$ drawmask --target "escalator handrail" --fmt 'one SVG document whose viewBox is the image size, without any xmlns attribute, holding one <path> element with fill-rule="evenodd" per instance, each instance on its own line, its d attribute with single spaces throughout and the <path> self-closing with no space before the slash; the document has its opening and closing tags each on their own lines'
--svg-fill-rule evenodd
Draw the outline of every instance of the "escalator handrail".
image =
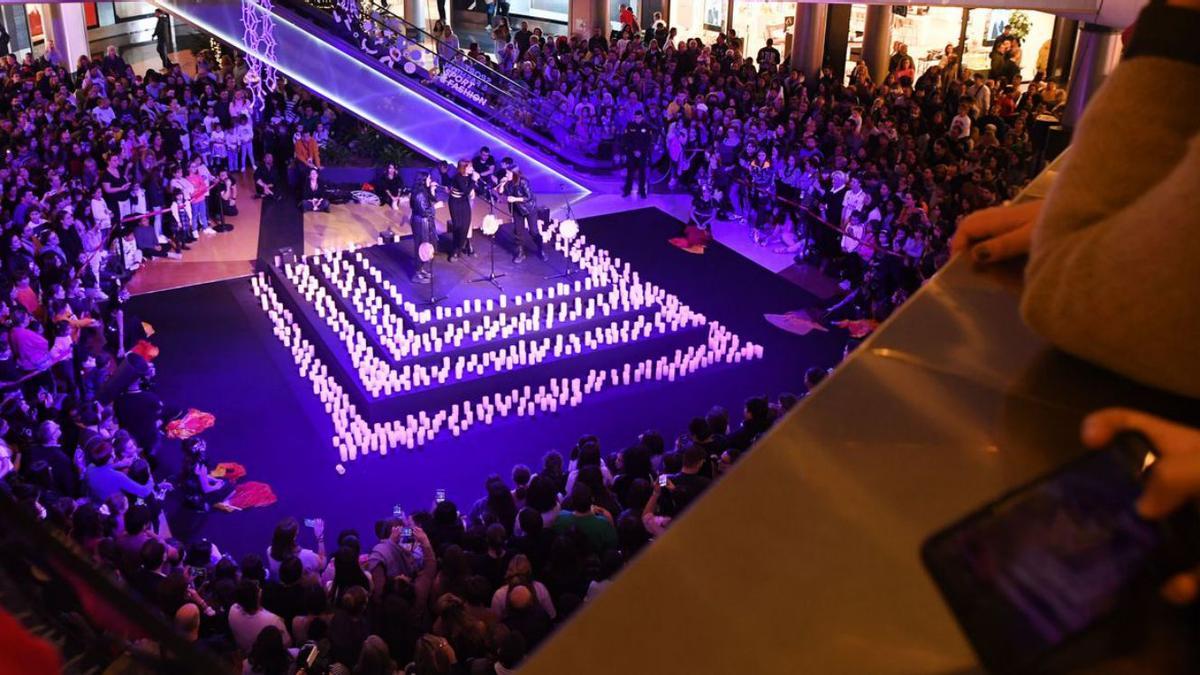
<svg viewBox="0 0 1200 675">
<path fill-rule="evenodd" d="M 379 3 L 378 0 L 367 0 L 373 10 L 398 20 L 404 25 L 431 39 L 439 46 L 443 46 L 448 49 L 452 47 L 439 37 L 402 17 L 395 14 L 388 8 Z M 535 92 L 524 83 L 509 77 L 501 71 L 488 63 L 480 63 L 485 67 L 510 85 L 517 88 L 524 94 L 530 96 L 536 96 Z"/>
<path fill-rule="evenodd" d="M 478 106 L 471 101 L 447 98 L 455 104 L 467 107 L 483 117 L 535 143 L 544 151 L 552 155 L 565 164 L 589 173 L 607 172 L 613 167 L 590 162 L 581 162 L 579 158 L 561 150 L 555 143 L 554 138 L 513 120 L 514 124 L 509 125 L 500 123 L 487 115 L 488 109 Z M 276 5 L 274 11 L 278 12 L 284 8 L 299 12 L 298 18 L 312 22 L 314 13 L 334 21 L 336 26 L 342 27 L 329 12 L 301 0 L 286 0 Z M 330 31 L 330 37 L 337 39 L 377 64 L 381 61 L 370 52 L 364 52 L 362 45 L 347 40 L 336 31 Z M 507 99 L 519 99 L 480 78 L 483 84 Z M 393 69 L 383 67 L 382 71 L 402 83 L 410 79 L 399 76 Z M 425 51 L 437 55 L 425 45 L 415 41 L 409 41 Z M 469 69 L 464 68 L 460 70 L 475 77 L 479 76 Z M 547 117 L 539 111 L 529 111 L 535 116 Z M 453 93 L 448 90 L 437 89 L 439 94 Z M 378 20 L 368 16 L 372 23 L 378 25 Z M 383 25 L 385 29 L 394 32 L 393 28 Z M 529 109 L 516 103 L 523 110 Z M 565 129 L 559 122 L 558 127 Z"/>
<path fill-rule="evenodd" d="M 539 122 L 548 128 L 555 126 L 565 129 L 564 125 L 558 123 L 536 107 L 529 105 L 529 99 L 518 96 L 483 77 L 472 68 L 459 66 L 459 71 L 489 91 L 505 99 L 537 118 Z M 289 0 L 280 4 L 304 11 L 307 15 L 308 11 L 319 12 L 325 16 L 334 16 L 336 25 L 343 26 L 337 17 L 321 8 L 303 0 Z M 367 13 L 358 13 L 353 19 L 369 21 L 375 28 L 394 34 L 395 29 L 387 23 L 387 19 Z M 407 44 L 411 44 L 434 58 L 436 64 L 444 61 L 440 53 L 418 40 L 411 40 L 404 36 L 397 36 L 404 38 Z M 394 19 L 400 24 L 421 30 L 403 19 L 388 12 L 388 19 Z M 442 41 L 438 41 L 439 45 L 455 51 L 462 58 L 466 58 L 460 49 L 454 48 Z M 535 136 L 536 140 L 546 141 L 554 139 Z M 349 42 L 355 48 L 362 52 L 362 46 Z M 379 59 L 368 53 L 375 61 Z"/>
<path fill-rule="evenodd" d="M 555 126 L 566 128 L 561 123 L 557 122 L 536 107 L 530 98 L 525 98 L 503 87 L 498 86 L 488 78 L 481 76 L 473 67 L 459 67 L 460 71 L 470 77 L 484 87 L 504 97 L 536 117 L 540 118 L 539 122 L 548 127 Z M 443 60 L 437 51 L 419 41 L 409 40 L 407 42 L 416 46 L 429 54 L 433 55 L 438 62 Z M 386 20 L 381 20 L 372 15 L 368 14 L 363 16 L 374 25 L 385 30 L 392 31 L 391 27 L 387 25 Z M 470 61 L 487 69 L 491 73 L 503 76 L 485 63 L 474 61 L 459 50 L 454 49 L 464 61 Z M 439 41 L 438 44 L 448 49 L 453 49 L 449 44 Z M 532 97 L 532 91 L 527 96 Z M 503 78 L 507 81 L 512 82 L 507 78 Z"/>
</svg>

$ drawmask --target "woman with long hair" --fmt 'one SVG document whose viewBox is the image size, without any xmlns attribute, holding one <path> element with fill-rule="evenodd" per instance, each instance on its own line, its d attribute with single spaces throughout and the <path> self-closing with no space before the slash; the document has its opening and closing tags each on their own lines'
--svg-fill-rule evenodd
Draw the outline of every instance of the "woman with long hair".
<svg viewBox="0 0 1200 675">
<path fill-rule="evenodd" d="M 410 192 L 410 215 L 416 265 L 413 281 L 417 283 L 428 283 L 432 281 L 431 262 L 421 260 L 420 251 L 422 245 L 428 243 L 436 249 L 437 243 L 437 236 L 435 224 L 435 211 L 438 205 L 433 190 L 434 183 L 431 173 L 427 170 L 423 170 L 418 173 Z"/>
<path fill-rule="evenodd" d="M 292 655 L 286 647 L 283 638 L 283 633 L 275 626 L 266 626 L 259 633 L 247 657 L 244 672 L 251 675 L 289 675 L 292 671 Z"/>
<path fill-rule="evenodd" d="M 301 186 L 301 206 L 303 211 L 316 211 L 329 212 L 329 202 L 326 196 L 326 189 L 324 183 L 320 178 L 318 169 L 314 168 L 309 170 L 307 178 Z"/>
<path fill-rule="evenodd" d="M 348 589 L 354 587 L 358 587 L 371 591 L 371 579 L 364 573 L 359 564 L 357 554 L 351 546 L 343 546 L 333 555 L 334 577 L 328 586 L 328 590 L 330 602 L 335 605 L 340 604 L 341 598 Z"/>
<path fill-rule="evenodd" d="M 473 178 L 471 177 L 472 167 L 470 160 L 459 160 L 455 174 L 450 179 L 447 187 L 449 192 L 448 201 L 452 239 L 449 261 L 456 261 L 461 255 L 470 254 L 471 215 L 471 201 L 475 195 Z"/>
<path fill-rule="evenodd" d="M 326 557 L 324 545 L 324 522 L 320 519 L 314 519 L 311 523 L 318 545 L 316 552 L 299 546 L 297 539 L 300 525 L 294 517 L 287 517 L 280 522 L 275 529 L 268 552 L 267 563 L 272 575 L 277 575 L 281 563 L 291 557 L 299 557 L 307 574 L 319 574 Z"/>
</svg>

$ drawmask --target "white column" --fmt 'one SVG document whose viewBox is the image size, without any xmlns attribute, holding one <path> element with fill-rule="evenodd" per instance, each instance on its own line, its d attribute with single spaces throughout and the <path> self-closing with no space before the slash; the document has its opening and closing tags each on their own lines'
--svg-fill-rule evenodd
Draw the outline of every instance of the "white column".
<svg viewBox="0 0 1200 675">
<path fill-rule="evenodd" d="M 72 70 L 80 55 L 90 55 L 90 49 L 83 3 L 45 3 L 41 5 L 45 35 L 54 41 L 55 49 L 64 60 L 65 66 Z"/>
<path fill-rule="evenodd" d="M 426 31 L 429 31 L 427 8 L 428 0 L 404 0 L 404 19 L 413 24 Z"/>
</svg>

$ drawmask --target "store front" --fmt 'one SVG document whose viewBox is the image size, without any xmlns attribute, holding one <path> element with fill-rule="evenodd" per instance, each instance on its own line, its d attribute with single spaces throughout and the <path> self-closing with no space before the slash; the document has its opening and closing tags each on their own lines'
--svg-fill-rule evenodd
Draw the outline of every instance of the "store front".
<svg viewBox="0 0 1200 675">
<path fill-rule="evenodd" d="M 123 46 L 150 41 L 154 25 L 153 6 L 144 2 L 83 2 L 82 6 L 91 54 L 100 54 L 109 45 Z M 44 52 L 48 19 L 46 15 L 47 7 L 43 3 L 0 4 L 0 20 L 9 36 L 8 50 L 20 57 L 31 50 L 36 56 Z"/>
<path fill-rule="evenodd" d="M 731 0 L 694 0 L 690 2 L 671 2 L 668 24 L 677 29 L 678 36 L 683 39 L 696 37 L 707 43 L 714 42 L 717 34 L 726 31 Z"/>
<path fill-rule="evenodd" d="M 680 39 L 698 37 L 706 43 L 714 42 L 718 34 L 732 28 L 743 41 L 742 55 L 752 58 L 765 45 L 768 38 L 772 39 L 775 46 L 786 59 L 786 53 L 790 46 L 789 32 L 796 13 L 796 2 L 766 2 L 759 0 L 695 0 L 691 2 L 671 2 L 670 7 L 669 25 L 677 29 Z"/>
<path fill-rule="evenodd" d="M 790 52 L 790 32 L 796 16 L 796 2 L 770 2 L 735 0 L 729 24 L 743 42 L 742 57 L 754 58 L 760 49 L 766 45 L 767 39 L 772 39 L 774 47 L 779 50 L 785 64 Z"/>
<path fill-rule="evenodd" d="M 508 7 L 510 16 L 556 24 L 567 25 L 570 0 L 508 0 Z M 472 15 L 472 20 L 481 20 L 486 14 L 486 4 L 484 0 L 452 0 L 455 16 Z M 610 20 L 614 29 L 619 27 L 620 4 L 630 4 L 639 17 L 642 3 L 638 0 L 610 0 L 609 5 Z"/>
<path fill-rule="evenodd" d="M 990 65 L 990 57 L 995 38 L 1002 33 L 1006 25 L 1011 25 L 1022 42 L 1018 63 L 1023 80 L 1031 80 L 1042 66 L 1053 31 L 1054 15 L 1036 11 L 1001 9 L 970 9 L 913 5 L 894 8 L 891 20 L 891 41 L 906 43 L 918 76 L 941 59 L 947 46 L 957 48 L 963 35 L 965 14 L 964 66 L 969 70 L 988 72 Z M 851 11 L 849 43 L 847 53 L 847 73 L 851 72 L 861 52 L 867 4 L 854 4 Z"/>
</svg>

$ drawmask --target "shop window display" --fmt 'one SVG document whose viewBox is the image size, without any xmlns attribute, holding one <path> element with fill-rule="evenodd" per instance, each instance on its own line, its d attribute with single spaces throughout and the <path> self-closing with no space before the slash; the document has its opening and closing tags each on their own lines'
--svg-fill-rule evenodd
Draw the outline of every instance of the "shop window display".
<svg viewBox="0 0 1200 675">
<path fill-rule="evenodd" d="M 1007 24 L 1020 39 L 1020 50 L 1017 60 L 1023 81 L 1031 81 L 1039 69 L 1039 58 L 1052 36 L 1054 15 L 1042 12 L 1004 9 L 972 9 L 967 11 L 967 25 L 963 64 L 968 70 L 988 72 L 991 64 L 992 45 Z M 929 66 L 939 63 L 948 45 L 955 49 L 959 42 L 964 12 L 961 8 L 924 6 L 908 6 L 906 16 L 892 14 L 891 41 L 908 45 L 908 54 L 913 59 L 918 78 Z M 850 33 L 846 72 L 851 73 L 861 51 L 867 5 L 855 4 L 851 12 Z"/>
</svg>

